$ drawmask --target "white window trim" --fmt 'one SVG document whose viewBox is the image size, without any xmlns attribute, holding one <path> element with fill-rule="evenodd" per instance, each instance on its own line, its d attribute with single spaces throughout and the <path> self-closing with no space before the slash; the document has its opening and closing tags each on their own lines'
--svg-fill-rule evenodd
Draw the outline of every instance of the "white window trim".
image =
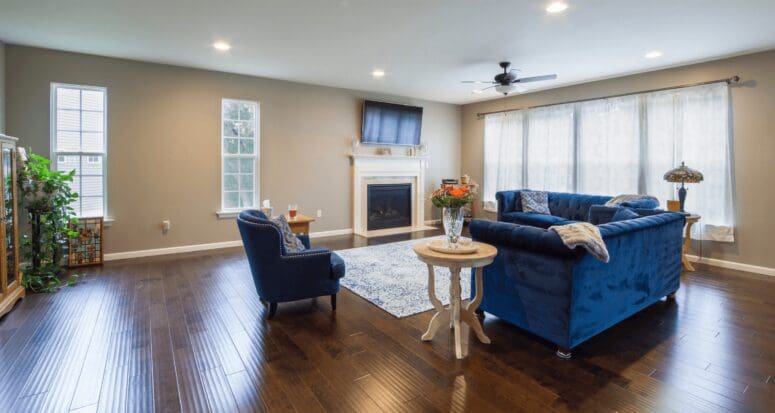
<svg viewBox="0 0 775 413">
<path fill-rule="evenodd" d="M 219 209 L 216 213 L 218 219 L 229 219 L 234 218 L 242 211 L 249 208 L 224 208 L 224 189 L 223 185 L 225 170 L 224 172 L 225 164 L 224 160 L 227 155 L 234 156 L 234 154 L 224 154 L 224 141 L 225 137 L 223 132 L 224 116 L 224 112 L 223 108 L 225 102 L 233 102 L 241 104 L 249 104 L 255 106 L 255 115 L 253 120 L 254 126 L 254 164 L 253 185 L 254 191 L 253 208 L 258 208 L 260 196 L 260 135 L 260 102 L 248 100 L 228 98 L 222 98 L 220 104 L 221 113 L 219 127 L 220 141 L 220 161 L 221 165 L 219 178 L 220 182 L 220 202 Z M 237 155 L 237 157 L 247 158 L 251 156 L 243 156 Z"/>
<path fill-rule="evenodd" d="M 56 170 L 57 166 L 57 156 L 61 155 L 64 156 L 70 155 L 87 156 L 94 155 L 103 157 L 102 173 L 103 179 L 103 221 L 105 226 L 110 226 L 115 220 L 108 217 L 108 142 L 108 131 L 107 127 L 108 109 L 108 87 L 51 82 L 50 87 L 50 98 L 49 102 L 50 112 L 50 142 L 49 144 L 51 164 L 51 168 Z M 66 88 L 100 91 L 104 93 L 103 112 L 103 152 L 60 152 L 56 151 L 57 147 L 56 134 L 57 136 L 57 119 L 56 92 L 59 87 Z"/>
</svg>

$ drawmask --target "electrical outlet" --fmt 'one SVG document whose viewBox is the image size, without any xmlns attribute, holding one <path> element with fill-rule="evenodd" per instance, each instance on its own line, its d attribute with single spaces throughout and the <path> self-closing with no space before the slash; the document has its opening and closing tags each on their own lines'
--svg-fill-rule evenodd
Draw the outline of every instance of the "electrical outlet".
<svg viewBox="0 0 775 413">
<path fill-rule="evenodd" d="M 321 209 L 318 209 L 317 212 L 317 216 L 318 218 L 322 218 L 323 217 L 323 213 Z"/>
<path fill-rule="evenodd" d="M 163 220 L 161 223 L 162 230 L 165 234 L 166 233 L 171 229 L 171 224 L 170 220 Z"/>
</svg>

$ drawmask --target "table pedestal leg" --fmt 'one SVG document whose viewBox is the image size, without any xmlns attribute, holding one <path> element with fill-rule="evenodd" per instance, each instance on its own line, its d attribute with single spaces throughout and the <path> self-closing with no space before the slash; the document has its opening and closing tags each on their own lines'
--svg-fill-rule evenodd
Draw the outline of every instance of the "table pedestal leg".
<svg viewBox="0 0 775 413">
<path fill-rule="evenodd" d="M 429 341 L 433 339 L 440 326 L 448 322 L 450 313 L 449 309 L 444 308 L 440 300 L 435 296 L 435 279 L 434 268 L 432 265 L 428 265 L 428 272 L 429 276 L 428 280 L 429 298 L 436 311 L 429 324 L 427 331 L 423 334 L 422 339 L 424 341 Z"/>
<path fill-rule="evenodd" d="M 460 268 L 451 267 L 450 292 L 450 305 L 445 308 L 435 294 L 435 275 L 433 266 L 428 264 L 428 290 L 429 298 L 436 311 L 430 322 L 427 330 L 422 337 L 422 341 L 429 341 L 434 338 L 438 330 L 442 325 L 449 324 L 453 334 L 456 358 L 461 359 L 467 355 L 467 342 L 463 336 L 468 334 L 467 329 L 463 328 L 467 325 L 471 327 L 480 341 L 488 345 L 492 341 L 484 333 L 480 322 L 475 313 L 483 298 L 483 291 L 482 268 L 477 268 L 475 276 L 476 292 L 474 299 L 463 308 L 461 303 Z"/>
<path fill-rule="evenodd" d="M 450 268 L 451 275 L 450 290 L 450 307 L 453 330 L 455 350 L 456 357 L 459 359 L 463 358 L 463 352 L 461 336 L 461 316 L 460 312 L 461 308 L 460 295 L 460 267 L 455 268 Z"/>
<path fill-rule="evenodd" d="M 473 330 L 481 342 L 487 344 L 492 343 L 488 336 L 484 333 L 480 322 L 475 312 L 481 303 L 483 296 L 483 271 L 482 267 L 477 268 L 475 273 L 476 293 L 474 299 L 470 302 L 462 312 L 461 316 L 464 322 L 466 322 Z"/>
<path fill-rule="evenodd" d="M 688 253 L 691 246 L 691 228 L 694 222 L 688 222 L 686 225 L 683 245 L 682 250 L 682 263 L 684 270 L 689 271 L 695 271 L 695 269 L 689 260 L 686 254 Z"/>
</svg>

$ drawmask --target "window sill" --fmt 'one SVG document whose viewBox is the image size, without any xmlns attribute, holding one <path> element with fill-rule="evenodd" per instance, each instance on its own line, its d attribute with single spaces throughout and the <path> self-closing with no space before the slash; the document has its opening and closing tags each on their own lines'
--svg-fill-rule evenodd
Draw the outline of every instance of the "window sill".
<svg viewBox="0 0 775 413">
<path fill-rule="evenodd" d="M 103 225 L 104 227 L 108 227 L 112 226 L 115 221 L 115 219 L 111 218 L 103 218 Z"/>
<path fill-rule="evenodd" d="M 218 219 L 230 219 L 235 218 L 239 215 L 242 210 L 231 211 L 225 211 L 219 210 L 221 211 L 216 211 L 215 214 L 216 214 Z"/>
</svg>

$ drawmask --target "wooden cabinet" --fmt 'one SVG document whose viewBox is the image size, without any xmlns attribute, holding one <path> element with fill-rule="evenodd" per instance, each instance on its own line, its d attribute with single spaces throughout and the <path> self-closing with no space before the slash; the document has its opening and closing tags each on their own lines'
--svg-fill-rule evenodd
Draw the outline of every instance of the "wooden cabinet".
<svg viewBox="0 0 775 413">
<path fill-rule="evenodd" d="M 2 181 L 2 197 L 3 201 L 2 212 L 0 216 L 0 264 L 2 268 L 0 274 L 0 317 L 10 311 L 16 301 L 25 296 L 25 290 L 21 284 L 19 269 L 19 256 L 18 249 L 19 245 L 17 224 L 18 220 L 17 205 L 16 152 L 16 139 L 0 134 L 0 177 Z"/>
</svg>

